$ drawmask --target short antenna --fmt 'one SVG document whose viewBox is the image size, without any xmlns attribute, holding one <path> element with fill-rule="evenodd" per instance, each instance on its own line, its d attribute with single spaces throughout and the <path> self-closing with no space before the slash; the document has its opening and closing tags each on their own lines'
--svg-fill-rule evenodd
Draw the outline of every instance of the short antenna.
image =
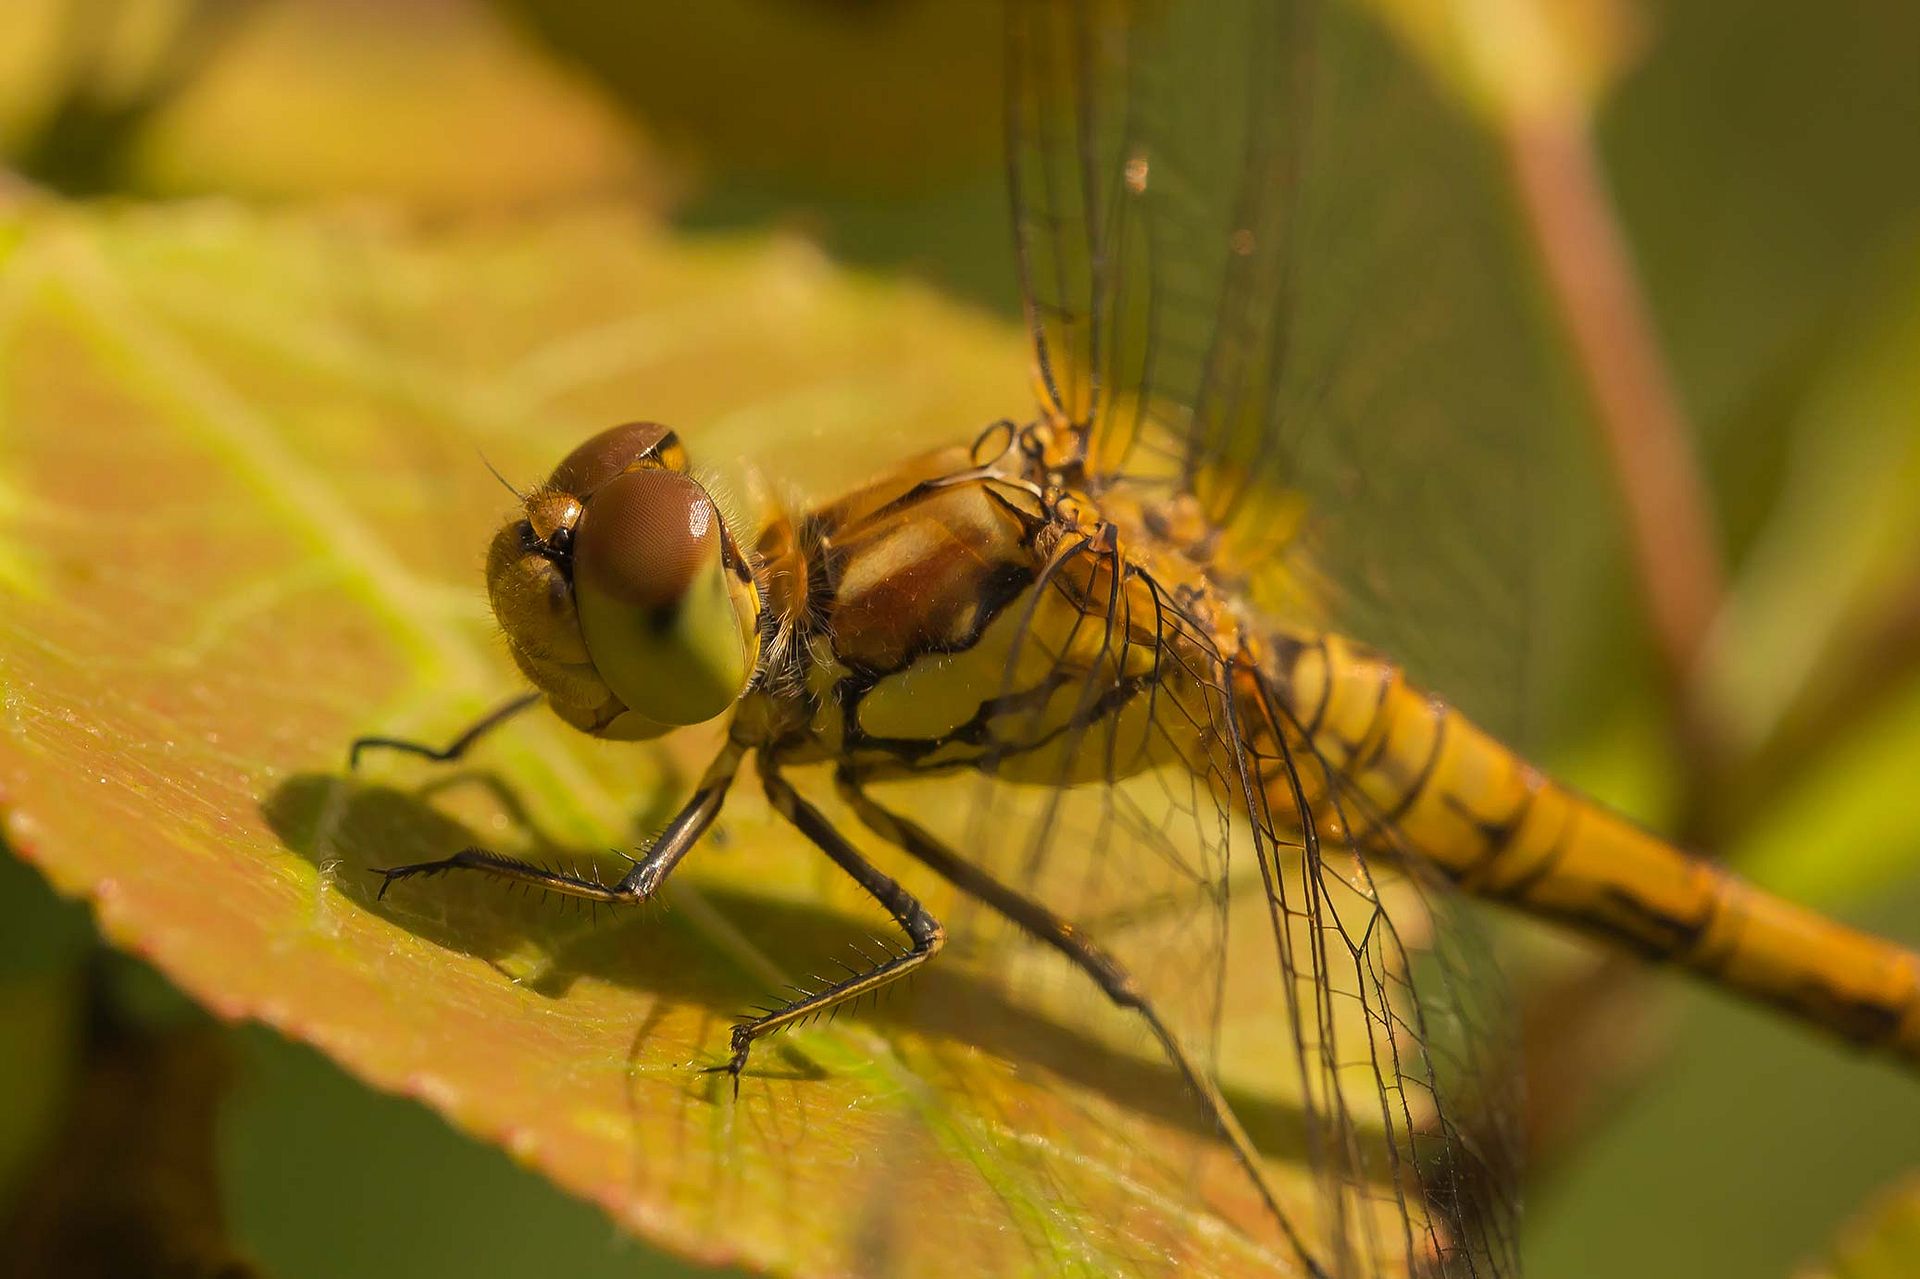
<svg viewBox="0 0 1920 1279">
<path fill-rule="evenodd" d="M 526 495 L 514 487 L 486 456 L 484 452 L 477 449 L 478 454 L 483 464 L 498 482 L 517 499 L 524 504 L 526 500 Z"/>
</svg>

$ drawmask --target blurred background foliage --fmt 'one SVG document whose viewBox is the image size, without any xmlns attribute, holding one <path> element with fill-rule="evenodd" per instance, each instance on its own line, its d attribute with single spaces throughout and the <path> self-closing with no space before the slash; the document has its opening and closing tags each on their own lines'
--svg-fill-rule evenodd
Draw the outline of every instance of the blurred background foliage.
<svg viewBox="0 0 1920 1279">
<path fill-rule="evenodd" d="M 1720 732 L 1719 763 L 1681 759 L 1597 442 L 1562 440 L 1542 480 L 1560 517 L 1542 530 L 1532 699 L 1543 754 L 1573 780 L 1657 824 L 1686 827 L 1760 881 L 1881 931 L 1920 943 L 1920 320 L 1919 9 L 1900 0 L 1760 1 L 1739 7 L 1591 0 L 1555 34 L 1531 33 L 1525 0 L 1475 7 L 1379 1 L 1479 110 L 1540 68 L 1551 38 L 1573 52 L 1572 71 L 1705 470 L 1730 584 L 1689 689 Z M 364 204 L 432 226 L 614 200 L 685 229 L 797 227 L 858 269 L 913 274 L 1010 314 L 993 5 L 955 0 L 737 0 L 645 7 L 600 0 L 12 0 L 0 9 L 0 147 L 13 190 L 134 202 L 225 196 L 265 204 Z M 108 1042 L 135 1053 L 162 1109 L 220 1096 L 210 1238 L 179 1241 L 200 1273 L 448 1275 L 684 1273 L 576 1203 L 407 1102 L 371 1094 L 311 1052 L 258 1029 L 214 1030 L 130 962 L 100 958 L 85 919 L 10 859 L 0 863 L 0 1200 L 19 1231 L 49 1193 L 45 1150 L 80 1158 L 71 1119 Z M 1529 1267 L 1555 1275 L 1780 1275 L 1826 1253 L 1840 1223 L 1920 1157 L 1920 1086 L 1751 1010 L 1656 977 L 1611 1007 L 1629 1070 L 1602 1084 L 1529 1186 Z M 1562 995 L 1586 970 L 1571 947 L 1526 935 L 1512 942 L 1517 969 Z M 1853 1240 L 1844 1274 L 1920 1274 L 1907 1250 Z M 151 1146 L 179 1154 L 192 1132 L 153 1132 Z"/>
</svg>

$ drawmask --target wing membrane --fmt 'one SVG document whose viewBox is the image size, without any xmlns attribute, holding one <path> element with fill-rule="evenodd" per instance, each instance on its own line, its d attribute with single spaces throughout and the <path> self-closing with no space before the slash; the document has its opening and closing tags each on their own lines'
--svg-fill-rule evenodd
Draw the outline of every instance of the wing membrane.
<svg viewBox="0 0 1920 1279">
<path fill-rule="evenodd" d="M 1503 732 L 1519 727 L 1518 678 L 1525 661 L 1526 527 L 1535 435 L 1555 412 L 1506 212 L 1496 152 L 1358 7 L 1297 0 L 1014 0 L 1010 7 L 1009 170 L 1016 242 L 1046 409 L 1083 435 L 1091 484 L 1152 483 L 1198 495 L 1205 514 L 1242 546 L 1244 560 L 1268 565 L 1266 604 L 1310 602 L 1326 620 L 1397 655 L 1417 677 Z"/>
<path fill-rule="evenodd" d="M 1122 472 L 1138 445 L 1178 462 L 1177 479 L 1211 484 L 1214 514 L 1229 513 L 1229 456 L 1252 443 L 1240 426 L 1258 422 L 1286 360 L 1285 274 L 1313 62 L 1306 33 L 1312 9 L 1288 0 L 1225 0 L 1187 5 L 1119 0 L 1014 0 L 1010 7 L 1009 180 L 1022 278 L 1047 405 L 1077 430 L 1099 436 L 1092 467 L 1096 475 Z"/>
<path fill-rule="evenodd" d="M 1258 545 L 1297 494 L 1309 514 L 1283 545 L 1284 583 L 1258 601 L 1337 624 L 1404 657 L 1416 673 L 1500 722 L 1517 680 L 1521 566 L 1489 555 L 1514 537 L 1532 395 L 1522 310 L 1507 286 L 1502 228 L 1437 197 L 1485 162 L 1458 125 L 1443 145 L 1406 122 L 1445 114 L 1380 33 L 1349 11 L 1239 0 L 1178 5 L 1013 0 L 1010 23 L 1009 160 L 1016 238 L 1045 411 L 1078 437 L 1090 487 L 1191 495 L 1225 535 Z M 1001 691 L 1032 706 L 958 840 L 981 864 L 1072 918 L 1126 965 L 1229 1097 L 1266 1117 L 1248 1125 L 1274 1178 L 1292 1189 L 1281 1211 L 1307 1272 L 1514 1274 L 1511 1146 L 1499 985 L 1446 890 L 1396 853 L 1392 827 L 1347 790 L 1217 626 L 1095 546 L 1075 546 L 1029 613 Z M 1219 1151 L 1196 1142 L 1191 1185 L 1204 1188 Z M 1055 734 L 1044 768 L 1015 744 Z M 1179 668 L 1138 669 L 1144 652 Z"/>
<path fill-rule="evenodd" d="M 1394 855 L 1390 834 L 1319 758 L 1255 672 L 1144 571 L 1090 547 L 1067 547 L 1022 626 L 1002 697 L 1035 709 L 1006 729 L 1006 747 L 964 842 L 971 857 L 1069 918 L 1117 959 L 1226 1095 L 1270 1116 L 1247 1128 L 1263 1146 L 1284 1230 L 1308 1274 L 1379 1275 L 1429 1268 L 1474 1275 L 1511 1273 L 1511 1160 L 1499 1119 L 1500 992 L 1444 892 Z M 1055 745 L 1044 773 L 1025 744 L 1045 738 Z M 1044 705 L 1028 695 L 1041 686 L 1055 689 Z M 1220 1156 L 1195 1148 L 1196 1168 Z M 1362 848 L 1345 831 L 1369 831 Z"/>
<path fill-rule="evenodd" d="M 1008 22 L 1008 188 L 1013 207 L 1015 240 L 1025 311 L 1034 346 L 1036 379 L 1045 405 L 1067 421 L 1083 421 L 1099 410 L 1092 379 L 1099 362 L 1099 310 L 1089 303 L 1108 290 L 1101 273 L 1106 232 L 1101 211 L 1112 195 L 1102 187 L 1104 145 L 1095 140 L 1114 133 L 1110 117 L 1119 98 L 1119 65 L 1094 70 L 1092 16 L 1073 5 L 1012 4 Z"/>
</svg>

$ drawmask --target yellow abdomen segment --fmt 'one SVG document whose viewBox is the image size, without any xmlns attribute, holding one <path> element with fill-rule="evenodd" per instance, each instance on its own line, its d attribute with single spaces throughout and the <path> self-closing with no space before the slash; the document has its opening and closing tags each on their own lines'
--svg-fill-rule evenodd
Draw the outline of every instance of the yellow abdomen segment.
<svg viewBox="0 0 1920 1279">
<path fill-rule="evenodd" d="M 1710 979 L 1828 1026 L 1843 1037 L 1920 1062 L 1920 956 L 1766 893 L 1715 864 L 1682 851 L 1602 806 L 1553 782 L 1448 705 L 1410 686 L 1396 665 L 1357 644 L 1331 634 L 1304 640 L 1282 637 L 1266 663 L 1270 680 L 1304 736 L 1336 774 L 1335 799 L 1306 779 L 1320 837 L 1348 833 L 1365 849 L 1417 855 L 1467 889 L 1692 969 Z M 1275 813 L 1294 807 L 1282 783 L 1268 787 Z"/>
</svg>

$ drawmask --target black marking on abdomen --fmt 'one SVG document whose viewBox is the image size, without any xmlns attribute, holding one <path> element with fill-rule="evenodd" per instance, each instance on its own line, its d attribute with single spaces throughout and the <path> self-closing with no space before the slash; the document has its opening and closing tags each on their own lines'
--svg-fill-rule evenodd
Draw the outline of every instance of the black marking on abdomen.
<svg viewBox="0 0 1920 1279">
<path fill-rule="evenodd" d="M 1554 874 L 1572 846 L 1574 829 L 1583 812 L 1578 806 L 1569 805 L 1560 831 L 1553 843 L 1537 864 L 1511 883 L 1493 889 L 1490 895 L 1499 899 L 1524 903 L 1530 901 L 1533 891 Z M 1462 874 L 1461 878 L 1491 870 L 1505 849 L 1490 851 L 1484 859 Z"/>
<path fill-rule="evenodd" d="M 1824 982 L 1809 979 L 1789 992 L 1779 992 L 1766 998 L 1768 1002 L 1803 1016 L 1811 1012 L 1816 1020 L 1828 1026 L 1853 1043 L 1865 1046 L 1875 1046 L 1889 1042 L 1897 1035 L 1907 1010 L 1871 1000 L 1844 997 Z"/>
<path fill-rule="evenodd" d="M 1325 633 L 1316 634 L 1310 644 L 1288 633 L 1278 633 L 1267 638 L 1274 651 L 1272 665 L 1276 672 L 1274 683 L 1289 690 L 1288 703 L 1292 702 L 1291 692 L 1296 688 L 1294 673 L 1302 660 L 1302 655 L 1310 649 L 1319 651 L 1327 677 L 1322 679 L 1322 696 L 1310 715 L 1302 721 L 1298 706 L 1294 707 L 1293 717 L 1304 737 L 1310 740 L 1318 733 L 1332 698 L 1333 686 L 1331 675 L 1332 666 Z"/>
<path fill-rule="evenodd" d="M 1522 782 L 1523 796 L 1510 815 L 1500 818 L 1486 818 L 1476 813 L 1454 793 L 1444 792 L 1440 799 L 1452 813 L 1476 832 L 1482 842 L 1482 852 L 1462 877 L 1470 877 L 1490 868 L 1510 850 L 1532 812 L 1541 786 Z"/>
<path fill-rule="evenodd" d="M 1431 782 L 1445 744 L 1449 716 L 1444 714 L 1439 717 L 1435 727 L 1434 740 L 1429 753 L 1420 770 L 1393 808 L 1383 813 L 1377 820 L 1384 825 L 1396 825 L 1411 811 Z M 1381 733 L 1381 750 L 1372 753 L 1376 758 L 1383 753 L 1386 741 L 1393 727 L 1390 722 L 1386 732 Z M 1451 793 L 1443 797 L 1452 801 Z"/>
<path fill-rule="evenodd" d="M 1374 734 L 1377 726 L 1388 713 L 1387 706 L 1400 673 L 1392 665 L 1383 664 L 1381 678 L 1373 711 L 1357 739 L 1350 742 L 1336 735 L 1332 736 L 1341 748 L 1345 763 L 1341 771 L 1355 776 L 1354 764 L 1358 751 Z M 1329 700 L 1331 700 L 1332 678 L 1329 669 Z M 1317 735 L 1308 740 L 1318 740 Z"/>
<path fill-rule="evenodd" d="M 1698 920 L 1677 919 L 1653 907 L 1617 885 L 1604 885 L 1599 892 L 1606 905 L 1599 918 L 1607 923 L 1606 934 L 1656 959 L 1676 959 L 1691 953 L 1709 929 L 1717 909 L 1716 897 L 1709 895 L 1707 908 Z M 1587 920 L 1588 927 L 1594 927 L 1594 920 Z"/>
</svg>

